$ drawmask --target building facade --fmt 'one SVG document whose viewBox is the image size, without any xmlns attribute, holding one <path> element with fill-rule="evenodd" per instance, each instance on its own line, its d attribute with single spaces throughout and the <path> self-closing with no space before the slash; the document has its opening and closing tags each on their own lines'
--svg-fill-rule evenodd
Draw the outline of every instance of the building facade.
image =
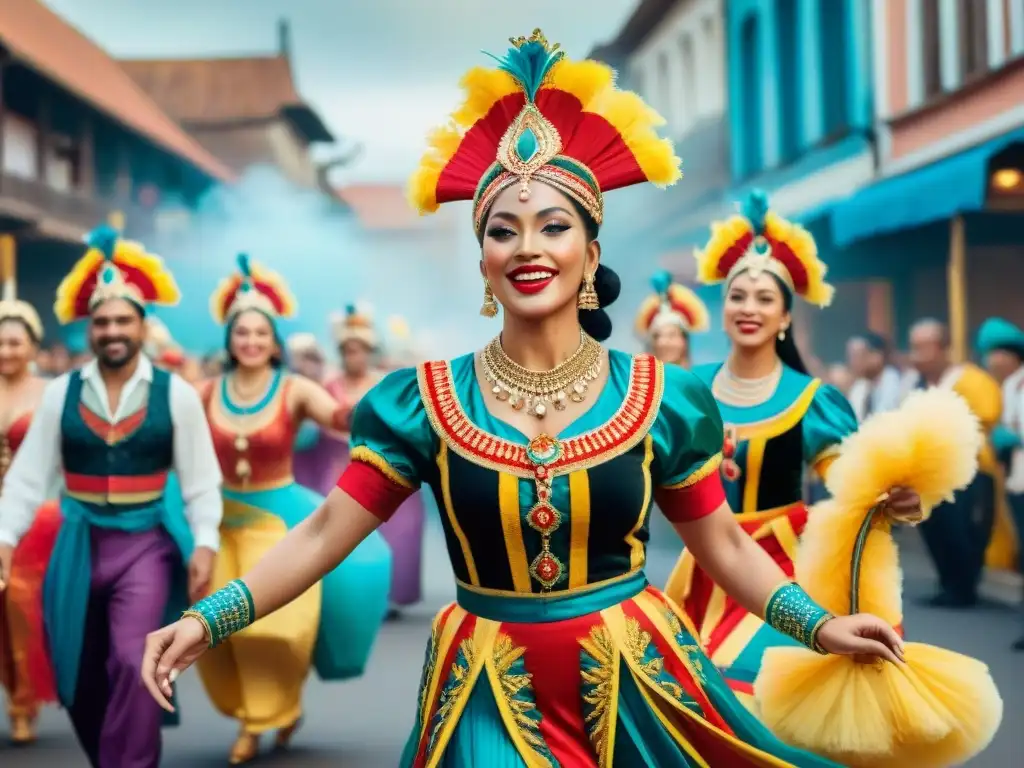
<svg viewBox="0 0 1024 768">
<path fill-rule="evenodd" d="M 873 12 L 876 133 L 879 139 L 881 179 L 836 206 L 831 218 L 836 242 L 848 255 L 843 261 L 885 279 L 898 299 L 887 309 L 878 301 L 873 322 L 901 341 L 911 321 L 924 315 L 949 320 L 957 355 L 968 356 L 974 330 L 986 317 L 999 313 L 1018 323 L 1024 322 L 1024 307 L 1019 300 L 1019 286 L 1024 278 L 1024 220 L 1024 0 L 873 0 Z"/>
<path fill-rule="evenodd" d="M 615 39 L 590 54 L 618 69 L 620 85 L 640 93 L 667 121 L 662 133 L 672 138 L 683 161 L 684 178 L 666 191 L 646 184 L 610 194 L 602 236 L 604 259 L 624 274 L 621 300 L 611 309 L 617 325 L 615 343 L 623 347 L 637 344 L 632 334 L 632 313 L 650 291 L 647 277 L 663 267 L 685 282 L 693 278 L 695 263 L 690 248 L 676 236 L 680 230 L 706 229 L 708 221 L 721 211 L 721 200 L 730 183 L 729 136 L 726 114 L 726 73 L 724 7 L 723 0 L 642 0 Z M 694 339 L 694 353 L 697 359 L 715 354 L 702 339 Z"/>
<path fill-rule="evenodd" d="M 120 63 L 141 88 L 210 152 L 240 174 L 256 165 L 268 165 L 280 170 L 285 177 L 299 186 L 312 188 L 318 185 L 317 165 L 311 155 L 311 146 L 320 143 L 333 143 L 334 137 L 319 116 L 299 94 L 291 62 L 290 30 L 287 21 L 281 21 L 278 28 L 279 46 L 276 52 L 265 55 L 198 59 L 127 60 Z"/>
<path fill-rule="evenodd" d="M 145 239 L 157 225 L 157 198 L 162 195 L 187 208 L 214 184 L 232 181 L 234 174 L 189 136 L 150 100 L 107 54 L 37 0 L 5 0 L 0 5 L 0 232 L 15 234 L 18 257 L 18 282 L 21 297 L 37 306 L 51 340 L 56 329 L 49 311 L 60 279 L 81 254 L 83 235 L 116 211 L 125 220 L 128 233 Z"/>
</svg>

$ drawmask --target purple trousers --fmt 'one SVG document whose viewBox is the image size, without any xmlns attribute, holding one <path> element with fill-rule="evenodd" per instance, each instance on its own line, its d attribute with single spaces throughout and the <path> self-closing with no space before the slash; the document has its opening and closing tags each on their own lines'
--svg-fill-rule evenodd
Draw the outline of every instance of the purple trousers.
<svg viewBox="0 0 1024 768">
<path fill-rule="evenodd" d="M 378 529 L 392 550 L 392 577 L 390 601 L 395 606 L 405 606 L 415 604 L 421 600 L 421 576 L 424 524 L 425 512 L 422 492 L 416 492 L 399 507 L 389 521 L 385 523 Z"/>
<path fill-rule="evenodd" d="M 160 628 L 163 622 L 175 568 L 181 567 L 180 552 L 163 527 L 140 534 L 94 528 L 91 532 L 92 569 L 90 599 L 75 699 L 70 715 L 75 732 L 93 768 L 158 768 L 161 755 L 161 729 L 163 712 L 141 683 L 141 664 L 147 634 Z"/>
</svg>

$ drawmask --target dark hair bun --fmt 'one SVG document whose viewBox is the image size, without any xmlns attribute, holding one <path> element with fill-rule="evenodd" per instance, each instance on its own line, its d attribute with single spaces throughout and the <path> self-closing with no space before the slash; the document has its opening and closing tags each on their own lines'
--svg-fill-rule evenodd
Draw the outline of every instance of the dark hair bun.
<svg viewBox="0 0 1024 768">
<path fill-rule="evenodd" d="M 579 313 L 581 326 L 586 333 L 598 341 L 605 341 L 612 335 L 612 321 L 606 310 L 619 296 L 621 289 L 621 280 L 615 271 L 601 264 L 596 270 L 594 284 L 598 299 L 601 308 L 597 310 L 584 310 Z"/>
</svg>

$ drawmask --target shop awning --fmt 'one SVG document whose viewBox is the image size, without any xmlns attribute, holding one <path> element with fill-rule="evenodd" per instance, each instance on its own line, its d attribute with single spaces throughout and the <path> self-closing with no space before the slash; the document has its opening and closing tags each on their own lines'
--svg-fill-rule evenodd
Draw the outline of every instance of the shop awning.
<svg viewBox="0 0 1024 768">
<path fill-rule="evenodd" d="M 1019 128 L 997 138 L 918 169 L 882 180 L 857 192 L 834 206 L 832 214 L 832 232 L 836 245 L 843 247 L 861 240 L 950 218 L 958 214 L 984 210 L 989 186 L 989 160 L 1012 143 L 1024 141 L 1024 128 Z"/>
</svg>

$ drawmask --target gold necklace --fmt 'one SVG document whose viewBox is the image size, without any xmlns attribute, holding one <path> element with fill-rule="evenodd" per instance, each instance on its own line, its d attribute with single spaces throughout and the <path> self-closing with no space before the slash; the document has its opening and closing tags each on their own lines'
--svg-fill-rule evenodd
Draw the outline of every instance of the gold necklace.
<svg viewBox="0 0 1024 768">
<path fill-rule="evenodd" d="M 547 414 L 549 405 L 558 410 L 564 410 L 568 401 L 579 403 L 585 399 L 590 383 L 598 377 L 601 368 L 602 348 L 598 342 L 581 331 L 580 345 L 570 358 L 549 371 L 535 371 L 522 367 L 509 358 L 501 346 L 500 337 L 494 339 L 483 349 L 482 362 L 484 375 L 491 387 L 491 392 L 499 401 L 506 402 L 516 411 L 526 409 L 540 420 Z"/>
</svg>

